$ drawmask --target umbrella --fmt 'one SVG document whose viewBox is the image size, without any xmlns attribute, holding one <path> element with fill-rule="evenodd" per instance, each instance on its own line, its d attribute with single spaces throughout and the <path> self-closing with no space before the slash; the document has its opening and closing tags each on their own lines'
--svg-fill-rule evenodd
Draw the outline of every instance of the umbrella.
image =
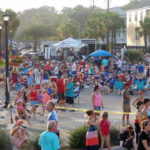
<svg viewBox="0 0 150 150">
<path fill-rule="evenodd" d="M 98 50 L 94 52 L 89 55 L 91 57 L 98 56 L 102 56 L 100 57 L 105 56 L 114 56 L 114 55 L 107 51 L 103 50 Z"/>
</svg>

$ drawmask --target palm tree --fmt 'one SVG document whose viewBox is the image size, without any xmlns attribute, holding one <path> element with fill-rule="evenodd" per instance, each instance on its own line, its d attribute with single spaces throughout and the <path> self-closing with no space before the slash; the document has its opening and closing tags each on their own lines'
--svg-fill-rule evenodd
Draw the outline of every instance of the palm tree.
<svg viewBox="0 0 150 150">
<path fill-rule="evenodd" d="M 120 17 L 118 13 L 112 12 L 110 14 L 110 27 L 112 34 L 112 39 L 111 37 L 112 41 L 111 44 L 112 42 L 112 50 L 115 51 L 116 49 L 116 34 L 117 30 L 124 27 L 125 25 L 123 18 Z"/>
<path fill-rule="evenodd" d="M 144 36 L 144 39 L 145 51 L 147 51 L 147 38 L 150 34 L 150 18 L 146 17 L 145 16 L 144 21 L 140 21 L 140 27 L 136 28 L 137 29 L 141 30 L 140 31 L 140 36 Z"/>
</svg>

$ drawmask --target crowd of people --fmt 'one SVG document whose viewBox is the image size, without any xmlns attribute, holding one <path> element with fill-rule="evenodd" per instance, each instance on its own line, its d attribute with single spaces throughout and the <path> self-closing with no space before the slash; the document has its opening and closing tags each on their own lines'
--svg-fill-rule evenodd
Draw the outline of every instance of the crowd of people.
<svg viewBox="0 0 150 150">
<path fill-rule="evenodd" d="M 149 79 L 150 73 L 150 69 L 149 65 L 142 63 L 136 64 L 136 65 L 120 59 L 106 58 L 91 58 L 90 60 L 82 61 L 74 61 L 70 63 L 66 61 L 64 62 L 55 61 L 41 62 L 36 63 L 31 60 L 26 59 L 24 62 L 17 67 L 11 67 L 11 89 L 17 91 L 17 95 L 14 101 L 17 111 L 16 123 L 11 132 L 12 142 L 17 148 L 22 147 L 29 138 L 29 136 L 22 125 L 24 121 L 21 119 L 26 119 L 29 125 L 32 125 L 30 118 L 36 119 L 37 114 L 36 112 L 39 107 L 43 108 L 40 115 L 44 117 L 46 109 L 49 113 L 47 131 L 41 134 L 39 141 L 39 145 L 45 150 L 51 149 L 52 144 L 56 149 L 60 149 L 59 139 L 58 118 L 58 111 L 65 111 L 65 109 L 56 110 L 55 105 L 61 106 L 64 108 L 68 105 L 72 106 L 71 112 L 74 112 L 75 103 L 83 88 L 95 87 L 92 94 L 91 92 L 91 98 L 92 110 L 87 111 L 88 118 L 87 125 L 89 128 L 86 137 L 86 150 L 92 150 L 95 146 L 95 150 L 99 150 L 99 143 L 97 133 L 97 126 L 100 126 L 101 136 L 101 149 L 103 149 L 105 138 L 109 149 L 110 149 L 110 121 L 108 121 L 108 112 L 103 112 L 101 120 L 98 112 L 94 113 L 94 110 L 101 111 L 104 107 L 102 99 L 102 94 L 108 94 L 113 93 L 118 94 L 122 94 L 123 100 L 123 111 L 122 124 L 125 130 L 121 135 L 123 142 L 123 146 L 131 149 L 134 144 L 128 144 L 128 142 L 133 142 L 134 136 L 133 128 L 130 124 L 129 119 L 129 113 L 131 112 L 130 103 L 131 95 L 139 95 L 139 97 L 135 100 L 133 104 L 137 109 L 135 120 L 135 126 L 136 142 L 139 150 L 149 149 L 149 139 L 147 134 L 150 130 L 150 124 L 148 120 L 150 115 L 149 107 L 150 101 L 148 98 L 144 98 L 144 94 L 150 91 L 150 84 Z M 16 132 L 20 133 L 24 136 L 23 141 L 14 141 L 17 135 Z M 4 70 L 1 67 L 1 82 L 4 82 L 3 77 Z M 49 144 L 44 143 L 49 139 L 52 139 Z M 30 102 L 30 110 L 28 104 Z"/>
</svg>

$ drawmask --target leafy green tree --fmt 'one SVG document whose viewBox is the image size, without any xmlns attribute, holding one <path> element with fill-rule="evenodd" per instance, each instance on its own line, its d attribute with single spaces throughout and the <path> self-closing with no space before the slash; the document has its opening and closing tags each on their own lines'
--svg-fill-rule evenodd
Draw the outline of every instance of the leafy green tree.
<svg viewBox="0 0 150 150">
<path fill-rule="evenodd" d="M 38 41 L 41 39 L 44 39 L 50 37 L 50 35 L 53 35 L 53 28 L 52 30 L 51 26 L 43 25 L 33 25 L 33 26 L 26 28 L 23 33 L 22 32 L 24 38 L 29 40 L 29 39 L 33 41 L 33 49 L 35 53 L 37 50 Z"/>
<path fill-rule="evenodd" d="M 130 0 L 130 2 L 122 7 L 125 11 L 126 10 L 130 9 L 135 5 L 141 2 L 138 0 Z"/>
<path fill-rule="evenodd" d="M 74 9 L 66 7 L 62 10 L 63 15 L 67 16 L 67 18 L 73 20 L 78 23 L 79 23 L 81 28 L 81 33 L 84 28 L 85 23 L 90 16 L 93 11 L 92 8 L 88 7 L 90 8 L 83 7 L 82 5 L 79 5 L 73 8 Z"/>
<path fill-rule="evenodd" d="M 86 27 L 84 33 L 88 38 L 104 39 L 106 35 L 106 25 L 105 23 L 106 13 L 105 13 L 100 10 L 97 11 L 91 15 L 87 21 L 86 20 L 86 25 L 85 25 Z"/>
<path fill-rule="evenodd" d="M 125 52 L 125 58 L 129 61 L 133 63 L 138 63 L 142 61 L 143 61 L 144 56 L 142 51 L 138 50 L 129 50 Z"/>
<path fill-rule="evenodd" d="M 6 13 L 8 14 L 10 19 L 9 18 L 8 28 L 9 34 L 9 38 L 12 39 L 13 38 L 18 27 L 20 22 L 18 18 L 17 17 L 17 12 L 16 14 L 13 10 L 9 9 L 5 10 L 5 12 L 3 12 L 0 8 L 0 16 L 1 16 Z M 2 17 L 1 17 L 0 21 L 0 25 L 1 23 L 3 27 L 2 32 L 2 42 L 4 46 L 4 38 L 5 32 L 4 27 L 5 29 L 4 23 L 2 19 Z"/>
<path fill-rule="evenodd" d="M 150 18 L 146 17 L 145 16 L 144 21 L 140 21 L 140 27 L 135 29 L 139 29 L 140 31 L 140 36 L 144 36 L 145 50 L 146 52 L 147 50 L 147 37 L 150 36 Z"/>
<path fill-rule="evenodd" d="M 10 38 L 13 38 L 18 27 L 20 22 L 18 18 L 17 19 L 17 14 L 12 10 L 10 9 L 8 9 L 5 11 L 9 16 L 10 17 L 9 24 L 10 37 L 11 36 Z"/>
<path fill-rule="evenodd" d="M 116 34 L 117 30 L 118 30 L 125 27 L 124 19 L 120 17 L 120 15 L 118 13 L 112 12 L 110 13 L 109 14 L 109 25 L 108 25 L 110 30 L 112 34 L 111 33 L 112 37 L 111 39 L 113 40 L 111 42 L 112 44 L 111 43 L 112 47 L 111 45 L 113 52 L 116 48 Z"/>
<path fill-rule="evenodd" d="M 57 29 L 57 33 L 60 38 L 60 39 L 64 39 L 69 37 L 76 38 L 77 38 L 78 28 L 76 24 L 71 21 L 67 21 L 67 20 L 63 22 L 62 22 L 58 28 Z"/>
<path fill-rule="evenodd" d="M 26 10 L 21 13 L 18 14 L 18 17 L 20 21 L 20 25 L 16 33 L 16 37 L 15 35 L 16 40 L 19 40 L 24 38 L 24 35 L 23 37 L 22 31 L 26 30 L 26 28 L 33 26 L 39 25 L 44 26 L 46 25 L 51 27 L 53 31 L 52 31 L 56 37 L 56 29 L 59 25 L 60 24 L 61 16 L 55 9 L 54 7 L 53 7 L 44 6 L 36 9 L 32 9 Z"/>
</svg>

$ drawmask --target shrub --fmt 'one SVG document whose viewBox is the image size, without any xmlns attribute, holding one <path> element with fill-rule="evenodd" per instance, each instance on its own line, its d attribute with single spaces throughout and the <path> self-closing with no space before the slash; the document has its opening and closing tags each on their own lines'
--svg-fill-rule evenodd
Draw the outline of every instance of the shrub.
<svg viewBox="0 0 150 150">
<path fill-rule="evenodd" d="M 25 144 L 25 146 L 21 149 L 24 150 L 41 150 L 41 147 L 38 145 L 39 137 L 37 137 L 33 140 L 31 140 Z"/>
<path fill-rule="evenodd" d="M 33 145 L 33 150 L 41 150 L 41 147 L 38 145 L 39 137 L 38 137 L 32 141 L 31 140 L 32 147 Z"/>
<path fill-rule="evenodd" d="M 71 131 L 69 136 L 68 139 L 68 144 L 70 148 L 79 149 L 85 149 L 86 135 L 86 133 L 88 129 L 85 125 L 83 126 L 81 126 Z M 114 126 L 112 126 L 110 130 L 110 133 L 111 145 L 117 145 L 119 144 L 119 140 L 118 137 L 120 132 L 119 128 L 118 128 Z M 101 143 L 100 135 L 100 131 L 98 129 L 99 143 Z"/>
<path fill-rule="evenodd" d="M 119 142 L 120 128 L 116 126 L 111 126 L 110 134 L 110 138 L 111 140 L 110 141 L 112 146 L 115 145 L 119 145 L 120 141 Z"/>
<path fill-rule="evenodd" d="M 137 63 L 141 61 L 143 61 L 143 52 L 139 50 L 129 50 L 125 52 L 125 58 L 129 61 L 133 63 Z"/>
<path fill-rule="evenodd" d="M 0 129 L 0 150 L 12 150 L 12 147 L 10 142 L 10 138 L 9 134 L 6 133 L 8 132 L 4 131 L 6 130 Z"/>
<path fill-rule="evenodd" d="M 87 126 L 83 125 L 85 126 L 81 126 L 71 131 L 70 132 L 69 138 L 68 139 L 68 143 L 71 148 L 81 149 L 85 149 L 86 134 L 87 130 L 88 130 Z"/>
</svg>

